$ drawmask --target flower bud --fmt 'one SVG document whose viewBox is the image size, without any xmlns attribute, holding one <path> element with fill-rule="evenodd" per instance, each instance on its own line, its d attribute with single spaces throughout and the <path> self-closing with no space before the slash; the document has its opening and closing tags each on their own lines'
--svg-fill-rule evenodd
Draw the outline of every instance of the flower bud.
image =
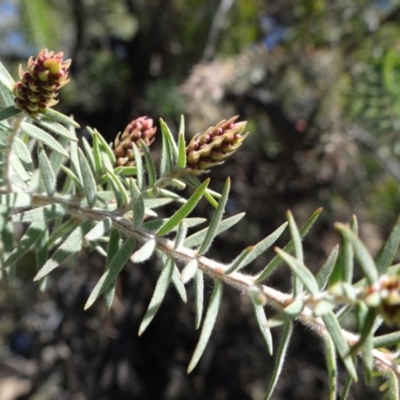
<svg viewBox="0 0 400 400">
<path fill-rule="evenodd" d="M 191 173 L 197 174 L 201 173 L 214 166 L 222 164 L 226 158 L 233 154 L 235 150 L 239 148 L 246 137 L 248 136 L 249 132 L 242 134 L 247 122 L 245 121 L 239 122 L 235 122 L 238 117 L 237 115 L 227 121 L 223 120 L 214 127 L 207 129 L 204 133 L 195 135 L 186 148 L 187 160 L 187 167 Z"/>
<path fill-rule="evenodd" d="M 42 49 L 35 60 L 30 56 L 27 66 L 29 70 L 25 71 L 20 65 L 19 72 L 20 80 L 15 85 L 13 90 L 15 97 L 15 106 L 20 109 L 31 115 L 37 115 L 41 109 L 50 107 L 58 103 L 57 97 L 59 89 L 69 82 L 68 75 L 68 70 L 71 64 L 71 60 L 63 61 L 63 53 L 48 52 L 48 49 Z"/>
<path fill-rule="evenodd" d="M 135 166 L 135 159 L 132 147 L 132 143 L 135 143 L 140 150 L 141 144 L 140 140 L 141 138 L 148 148 L 155 140 L 154 136 L 156 132 L 157 128 L 153 126 L 153 120 L 145 116 L 143 116 L 134 120 L 129 124 L 128 124 L 123 133 L 119 133 L 116 138 L 114 144 L 114 152 L 116 159 L 115 166 Z"/>
</svg>

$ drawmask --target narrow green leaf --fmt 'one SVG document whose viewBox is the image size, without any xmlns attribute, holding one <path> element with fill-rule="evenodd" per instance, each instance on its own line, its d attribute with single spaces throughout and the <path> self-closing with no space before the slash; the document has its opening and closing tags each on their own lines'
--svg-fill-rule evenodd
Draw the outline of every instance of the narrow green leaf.
<svg viewBox="0 0 400 400">
<path fill-rule="evenodd" d="M 20 207 L 22 208 L 31 207 L 32 199 L 31 195 L 27 193 L 9 193 L 11 194 L 0 195 L 0 204 L 5 206 L 18 208 Z"/>
<path fill-rule="evenodd" d="M 218 236 L 221 233 L 227 230 L 236 224 L 244 217 L 245 213 L 241 213 L 234 216 L 228 218 L 220 222 L 215 233 L 214 237 Z M 185 247 L 193 248 L 201 244 L 208 232 L 208 228 L 205 228 L 191 235 L 185 239 L 184 244 Z"/>
<path fill-rule="evenodd" d="M 111 261 L 118 252 L 120 247 L 120 234 L 117 229 L 113 229 L 110 234 L 106 255 L 106 263 L 109 269 Z M 108 310 L 111 310 L 112 305 L 115 294 L 117 277 L 108 287 L 105 291 L 104 298 L 105 296 L 106 305 Z"/>
<path fill-rule="evenodd" d="M 168 218 L 165 218 L 161 219 L 157 219 L 148 221 L 143 223 L 143 228 L 151 232 L 156 232 L 161 226 L 165 224 L 166 221 L 168 221 Z M 193 218 L 185 218 L 184 220 L 187 227 L 188 228 L 194 227 L 207 221 L 205 218 L 201 218 L 195 217 Z"/>
<path fill-rule="evenodd" d="M 334 268 L 338 256 L 339 250 L 339 245 L 336 245 L 333 249 L 329 256 L 324 264 L 318 272 L 315 278 L 318 284 L 320 290 L 323 290 L 326 286 L 328 282 Z"/>
<path fill-rule="evenodd" d="M 373 357 L 372 353 L 373 349 L 373 329 L 376 317 L 377 311 L 373 308 L 368 308 L 365 304 L 361 303 L 356 305 L 356 311 L 358 326 L 360 332 L 360 336 L 359 340 L 356 344 L 352 346 L 350 350 L 350 354 L 355 356 L 357 353 L 359 348 L 362 347 L 363 363 L 365 371 L 365 375 L 368 382 L 370 380 L 373 367 Z"/>
<path fill-rule="evenodd" d="M 152 209 L 158 208 L 163 206 L 172 202 L 172 199 L 168 198 L 156 198 L 152 199 L 144 199 L 144 202 L 145 208 Z"/>
<path fill-rule="evenodd" d="M 89 127 L 87 131 L 92 132 L 92 136 L 96 135 L 99 143 L 100 148 L 104 151 L 111 165 L 115 165 L 115 156 L 110 146 L 103 137 L 96 129 L 92 130 Z"/>
<path fill-rule="evenodd" d="M 148 186 L 150 187 L 154 187 L 157 178 L 156 173 L 156 169 L 151 153 L 149 149 L 145 144 L 143 140 L 142 139 L 140 140 L 141 146 L 141 150 L 142 150 L 145 157 L 147 173 L 148 177 Z"/>
<path fill-rule="evenodd" d="M 195 368 L 203 353 L 208 342 L 215 324 L 221 302 L 223 290 L 223 284 L 220 280 L 215 280 L 214 288 L 212 293 L 200 336 L 200 337 L 193 355 L 188 367 L 187 372 L 189 373 Z"/>
<path fill-rule="evenodd" d="M 86 160 L 87 163 L 93 175 L 96 173 L 96 169 L 94 157 L 93 150 L 87 139 L 84 137 L 81 138 L 84 151 L 82 154 Z"/>
<path fill-rule="evenodd" d="M 204 276 L 203 272 L 199 269 L 196 270 L 195 277 L 194 293 L 195 299 L 195 327 L 197 330 L 200 326 L 202 318 L 204 301 Z"/>
<path fill-rule="evenodd" d="M 60 217 L 66 214 L 66 208 L 58 204 L 49 205 L 37 208 L 12 215 L 12 222 L 30 222 L 45 221 Z"/>
<path fill-rule="evenodd" d="M 400 215 L 396 221 L 395 225 L 388 238 L 379 252 L 376 261 L 376 265 L 379 275 L 384 274 L 393 261 L 399 247 L 400 241 Z"/>
<path fill-rule="evenodd" d="M 137 180 L 137 185 L 141 191 L 145 189 L 146 182 L 145 184 L 144 169 L 142 159 L 138 148 L 134 142 L 132 142 L 132 148 L 134 153 L 135 161 L 137 172 L 136 178 Z"/>
<path fill-rule="evenodd" d="M 337 366 L 336 359 L 335 347 L 333 342 L 329 335 L 324 336 L 325 352 L 325 356 L 326 360 L 329 379 L 329 389 L 328 400 L 337 400 L 337 382 L 338 370 Z"/>
<path fill-rule="evenodd" d="M 182 206 L 163 226 L 157 231 L 157 236 L 163 236 L 170 232 L 171 230 L 179 224 L 181 220 L 185 218 L 195 207 L 199 201 L 202 197 L 209 183 L 210 179 L 206 179 L 202 185 L 196 190 L 188 200 L 187 203 Z"/>
<path fill-rule="evenodd" d="M 256 282 L 260 282 L 267 278 L 280 264 L 282 260 L 279 254 L 273 258 L 261 272 L 256 278 Z M 303 226 L 300 230 L 300 235 L 303 239 L 315 222 L 319 216 L 322 211 L 322 208 L 320 208 L 315 211 Z M 292 240 L 282 249 L 286 252 L 291 252 L 294 248 L 294 244 Z"/>
<path fill-rule="evenodd" d="M 41 114 L 50 120 L 56 122 L 58 122 L 65 125 L 70 125 L 78 129 L 80 128 L 80 125 L 75 121 L 72 118 L 68 117 L 61 113 L 51 108 L 46 108 L 41 110 L 40 111 L 40 115 Z"/>
<path fill-rule="evenodd" d="M 294 320 L 304 309 L 304 305 L 303 301 L 299 299 L 295 299 L 292 303 L 287 306 L 275 316 L 271 318 L 266 322 L 266 326 L 269 328 L 277 327 L 286 323 Z"/>
<path fill-rule="evenodd" d="M 19 138 L 20 137 L 15 137 L 13 141 L 13 149 L 22 163 L 26 171 L 30 173 L 33 172 L 33 163 L 30 150 L 28 148 L 24 142 L 24 141 Z"/>
<path fill-rule="evenodd" d="M 241 264 L 240 269 L 241 269 L 248 265 L 268 249 L 271 245 L 275 243 L 276 241 L 281 235 L 286 228 L 288 223 L 286 222 L 283 224 L 271 234 L 261 241 L 255 245 L 251 246 L 251 250 L 247 256 Z"/>
<path fill-rule="evenodd" d="M 171 279 L 172 283 L 174 286 L 183 303 L 187 303 L 187 296 L 185 287 L 180 278 L 180 273 L 178 267 L 174 263 L 174 268 Z"/>
<path fill-rule="evenodd" d="M 164 298 L 171 281 L 172 276 L 174 268 L 174 263 L 172 259 L 168 259 L 159 277 L 151 300 L 147 310 L 139 328 L 138 336 L 141 336 L 153 319 L 159 309 Z"/>
<path fill-rule="evenodd" d="M 62 239 L 68 235 L 74 230 L 76 226 L 76 222 L 71 218 L 66 221 L 66 222 L 62 224 L 52 231 L 51 235 L 49 236 L 47 245 L 48 249 L 50 249 L 54 246 L 58 245 L 62 240 Z"/>
<path fill-rule="evenodd" d="M 302 240 L 298 229 L 295 221 L 291 212 L 287 211 L 287 216 L 291 238 L 293 242 L 295 258 L 302 264 L 304 263 L 304 258 L 302 244 Z M 298 278 L 296 273 L 293 278 L 293 296 L 295 297 L 302 292 L 303 288 L 302 282 Z"/>
<path fill-rule="evenodd" d="M 42 145 L 39 142 L 37 149 L 38 157 L 38 161 L 41 174 L 44 184 L 47 193 L 52 197 L 55 192 L 56 188 L 56 177 L 52 168 L 50 162 Z"/>
<path fill-rule="evenodd" d="M 361 241 L 345 224 L 336 223 L 335 228 L 341 233 L 345 240 L 348 240 L 353 246 L 354 252 L 357 259 L 364 273 L 370 284 L 374 283 L 379 280 L 379 275 L 373 259 L 363 243 Z"/>
<path fill-rule="evenodd" d="M 373 338 L 373 346 L 374 348 L 378 348 L 389 347 L 394 346 L 400 343 L 400 331 L 396 331 L 388 334 L 380 335 L 382 336 L 377 336 Z"/>
<path fill-rule="evenodd" d="M 21 258 L 22 256 L 26 254 L 28 250 L 32 247 L 41 236 L 44 232 L 46 228 L 44 221 L 38 222 L 33 222 L 26 231 L 22 237 L 19 241 L 18 244 L 11 253 L 1 267 L 1 269 L 7 267 L 11 265 Z"/>
<path fill-rule="evenodd" d="M 253 249 L 253 246 L 249 246 L 243 250 L 227 268 L 225 271 L 225 274 L 230 274 L 239 270 L 244 267 L 244 264 L 246 260 L 246 257 L 250 254 Z"/>
<path fill-rule="evenodd" d="M 201 183 L 197 177 L 188 173 L 186 174 L 181 174 L 180 179 L 196 189 L 201 185 Z M 218 204 L 218 202 L 214 199 L 216 198 L 220 198 L 220 195 L 210 189 L 207 189 L 204 195 L 205 199 L 215 208 L 217 208 Z"/>
<path fill-rule="evenodd" d="M 173 169 L 174 163 L 173 145 L 174 141 L 168 127 L 164 121 L 160 118 L 160 123 L 162 138 L 162 149 L 160 167 L 160 173 L 161 177 L 165 175 Z"/>
<path fill-rule="evenodd" d="M 293 257 L 289 254 L 279 248 L 275 248 L 275 250 L 278 254 L 287 264 L 295 275 L 299 278 L 306 288 L 309 293 L 313 295 L 317 294 L 319 290 L 317 281 L 313 275 L 307 267 L 305 267 L 303 263 Z"/>
<path fill-rule="evenodd" d="M 8 71 L 0 61 L 0 82 L 7 90 L 11 95 L 15 83 Z"/>
<path fill-rule="evenodd" d="M 85 193 L 89 207 L 91 208 L 95 205 L 97 192 L 96 183 L 95 179 L 93 175 L 92 170 L 84 154 L 81 149 L 78 149 L 78 156 L 79 162 L 83 183 Z"/>
<path fill-rule="evenodd" d="M 12 106 L 9 106 L 0 110 L 0 121 L 13 117 L 21 113 L 22 113 L 22 111 L 14 107 L 14 105 L 10 105 Z"/>
<path fill-rule="evenodd" d="M 285 326 L 280 345 L 278 351 L 275 364 L 273 373 L 266 393 L 264 396 L 264 400 L 269 400 L 271 397 L 275 388 L 281 373 L 287 351 L 293 329 L 293 325 L 289 321 Z"/>
<path fill-rule="evenodd" d="M 340 399 L 341 400 L 346 400 L 350 390 L 351 384 L 354 382 L 350 374 L 349 374 L 346 379 L 345 383 L 343 386 L 342 393 Z"/>
<path fill-rule="evenodd" d="M 78 140 L 75 134 L 68 129 L 63 125 L 57 122 L 51 121 L 46 121 L 42 119 L 37 119 L 37 122 L 43 127 L 51 131 L 52 132 L 57 134 L 68 139 L 68 140 L 78 142 Z"/>
<path fill-rule="evenodd" d="M 399 387 L 399 381 L 395 374 L 392 370 L 388 370 L 387 374 L 385 374 L 389 385 L 385 398 L 385 399 L 390 400 L 399 400 L 400 397 L 399 392 L 400 394 Z"/>
<path fill-rule="evenodd" d="M 198 254 L 201 255 L 205 254 L 209 249 L 217 233 L 218 228 L 222 218 L 229 195 L 230 189 L 230 178 L 228 177 L 225 182 L 222 192 L 222 195 L 219 201 L 217 209 L 214 213 L 209 226 L 205 237 L 198 251 Z"/>
<path fill-rule="evenodd" d="M 109 286 L 115 281 L 118 275 L 129 259 L 134 249 L 135 243 L 135 239 L 131 238 L 128 238 L 115 255 L 107 266 L 107 269 L 99 280 L 95 287 L 91 293 L 84 307 L 85 310 L 92 306 L 94 302 L 98 299 L 100 295 L 104 293 Z"/>
<path fill-rule="evenodd" d="M 102 221 L 98 222 L 84 237 L 84 240 L 88 241 L 95 241 L 103 237 L 112 227 L 112 219 L 109 217 L 105 217 Z"/>
<path fill-rule="evenodd" d="M 132 223 L 134 230 L 142 225 L 145 211 L 145 204 L 142 196 L 140 191 L 135 182 L 131 177 L 130 180 L 130 192 L 132 201 L 132 205 L 133 217 Z"/>
<path fill-rule="evenodd" d="M 70 169 L 66 167 L 63 165 L 61 165 L 61 168 L 66 174 L 74 183 L 74 184 L 77 188 L 78 191 L 83 191 L 83 184 L 76 174 Z"/>
<path fill-rule="evenodd" d="M 107 248 L 107 254 L 106 263 L 107 267 L 109 267 L 111 263 L 112 260 L 118 252 L 120 248 L 120 234 L 118 230 L 113 228 L 110 234 L 109 240 Z"/>
<path fill-rule="evenodd" d="M 26 183 L 27 183 L 31 180 L 32 174 L 27 172 L 23 164 L 20 159 L 19 159 L 15 153 L 11 153 L 9 161 L 10 165 L 17 175 L 12 175 L 11 179 L 13 182 L 13 184 L 18 186 L 21 188 L 26 189 Z M 16 181 L 19 177 L 20 181 L 21 179 L 20 183 Z"/>
<path fill-rule="evenodd" d="M 52 151 L 49 156 L 49 160 L 55 175 L 57 176 L 61 168 L 61 166 L 65 161 L 65 160 L 64 156 L 57 152 Z M 66 148 L 68 145 L 68 139 L 61 137 L 58 141 L 62 146 Z"/>
<path fill-rule="evenodd" d="M 267 326 L 267 319 L 265 313 L 264 307 L 261 305 L 254 302 L 252 302 L 253 306 L 253 310 L 256 317 L 257 322 L 258 326 L 263 338 L 268 350 L 269 354 L 272 355 L 273 353 L 273 341 L 270 329 Z"/>
<path fill-rule="evenodd" d="M 180 168 L 186 168 L 186 145 L 184 135 L 183 133 L 179 133 L 178 140 L 178 151 L 177 166 Z"/>
<path fill-rule="evenodd" d="M 185 133 L 185 121 L 184 116 L 185 115 L 181 114 L 179 126 L 178 130 L 178 134 L 181 135 L 181 134 L 184 135 Z"/>
<path fill-rule="evenodd" d="M 109 182 L 111 183 L 112 188 L 114 192 L 117 203 L 117 207 L 120 208 L 124 205 L 128 204 L 129 200 L 128 194 L 126 190 L 121 182 L 112 170 L 106 169 L 107 174 L 109 178 Z"/>
<path fill-rule="evenodd" d="M 183 283 L 184 284 L 188 283 L 195 275 L 198 269 L 198 263 L 197 259 L 192 259 L 182 270 L 180 278 Z"/>
<path fill-rule="evenodd" d="M 130 259 L 133 263 L 140 263 L 148 260 L 153 254 L 156 247 L 156 240 L 154 239 L 150 239 L 139 249 L 133 253 Z"/>
<path fill-rule="evenodd" d="M 21 122 L 21 130 L 29 136 L 39 141 L 68 158 L 69 158 L 69 154 L 53 137 L 43 130 L 31 124 L 26 122 Z"/>
<path fill-rule="evenodd" d="M 93 156 L 95 168 L 95 173 L 99 176 L 101 176 L 104 172 L 104 167 L 102 162 L 102 158 L 99 141 L 98 136 L 97 134 L 93 134 L 92 137 Z"/>
<path fill-rule="evenodd" d="M 66 259 L 71 256 L 80 251 L 82 247 L 82 241 L 83 237 L 90 229 L 91 225 L 91 221 L 86 221 L 76 228 L 72 232 L 56 251 L 40 270 L 34 278 L 34 282 L 42 278 L 47 275 L 57 267 Z"/>
<path fill-rule="evenodd" d="M 49 236 L 49 232 L 47 226 L 45 226 L 44 230 L 39 237 L 39 239 L 35 244 L 34 248 L 36 264 L 37 272 L 41 269 L 48 259 L 49 257 L 48 253 L 49 248 L 48 246 Z M 47 279 L 45 276 L 39 283 L 40 290 L 43 291 L 46 289 Z"/>
<path fill-rule="evenodd" d="M 185 238 L 187 234 L 187 226 L 184 219 L 178 224 L 177 234 L 174 240 L 174 249 L 177 249 L 182 246 Z"/>
<path fill-rule="evenodd" d="M 345 366 L 350 375 L 354 381 L 357 381 L 357 375 L 354 363 L 352 357 L 348 355 L 350 350 L 348 344 L 343 336 L 341 328 L 339 323 L 336 317 L 332 311 L 322 316 L 324 322 L 327 330 L 335 345 L 336 349 L 338 353 L 342 359 Z"/>
</svg>

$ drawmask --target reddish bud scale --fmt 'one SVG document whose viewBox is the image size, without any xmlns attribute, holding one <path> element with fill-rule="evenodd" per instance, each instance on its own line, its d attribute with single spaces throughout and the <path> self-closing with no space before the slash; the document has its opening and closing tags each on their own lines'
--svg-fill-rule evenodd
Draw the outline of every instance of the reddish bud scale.
<svg viewBox="0 0 400 400">
<path fill-rule="evenodd" d="M 15 97 L 15 106 L 31 115 L 37 115 L 41 109 L 50 107 L 57 104 L 58 100 L 55 100 L 58 94 L 59 89 L 69 82 L 68 75 L 68 70 L 71 64 L 71 60 L 63 61 L 63 53 L 48 52 L 48 49 L 42 49 L 39 53 L 35 61 L 31 56 L 27 63 L 28 70 L 24 71 L 21 65 L 19 73 L 20 79 L 15 85 L 13 90 Z"/>
<path fill-rule="evenodd" d="M 134 120 L 129 124 L 128 124 L 123 133 L 119 133 L 116 138 L 114 144 L 114 152 L 116 159 L 115 166 L 135 166 L 135 160 L 132 144 L 134 142 L 139 149 L 141 146 L 140 138 L 148 148 L 155 140 L 154 136 L 156 132 L 157 128 L 153 126 L 153 120 L 145 116 L 143 116 Z"/>
<path fill-rule="evenodd" d="M 237 115 L 227 121 L 223 120 L 214 127 L 210 127 L 202 134 L 198 134 L 194 136 L 186 148 L 187 158 L 187 167 L 189 171 L 196 174 L 201 173 L 214 166 L 222 164 L 226 158 L 232 154 L 236 149 L 240 147 L 245 138 L 248 136 L 249 132 L 243 134 L 247 121 L 235 122 L 238 117 Z"/>
</svg>

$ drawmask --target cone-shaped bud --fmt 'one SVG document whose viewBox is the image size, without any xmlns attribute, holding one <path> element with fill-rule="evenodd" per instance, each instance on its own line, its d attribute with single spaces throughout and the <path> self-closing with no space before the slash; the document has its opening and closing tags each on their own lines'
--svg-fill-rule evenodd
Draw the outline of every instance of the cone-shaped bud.
<svg viewBox="0 0 400 400">
<path fill-rule="evenodd" d="M 380 300 L 380 304 L 378 306 L 379 311 L 389 325 L 394 325 L 400 326 L 400 275 L 389 276 L 385 275 L 380 278 L 379 283 L 376 283 L 369 288 L 369 296 L 375 293 L 379 293 Z"/>
<path fill-rule="evenodd" d="M 69 82 L 68 75 L 68 70 L 71 64 L 71 60 L 64 61 L 62 52 L 55 54 L 43 48 L 39 53 L 35 61 L 31 56 L 27 64 L 27 72 L 20 65 L 19 72 L 20 80 L 15 85 L 13 90 L 15 97 L 15 106 L 31 115 L 36 115 L 42 109 L 50 107 L 58 103 L 56 99 L 59 89 Z"/>
<path fill-rule="evenodd" d="M 143 116 L 134 120 L 129 124 L 128 124 L 123 133 L 119 133 L 116 138 L 114 144 L 114 152 L 116 160 L 115 166 L 131 166 L 135 165 L 135 160 L 132 143 L 135 143 L 140 150 L 141 144 L 140 140 L 141 138 L 148 148 L 154 141 L 154 138 L 157 128 L 153 126 L 153 119 Z"/>
<path fill-rule="evenodd" d="M 213 127 L 208 128 L 204 133 L 195 135 L 186 148 L 187 160 L 187 167 L 191 173 L 197 174 L 202 173 L 214 166 L 222 164 L 226 158 L 233 154 L 235 150 L 239 148 L 246 137 L 248 136 L 249 132 L 243 134 L 247 121 L 235 122 L 238 117 L 237 115 L 228 120 L 223 120 Z"/>
</svg>

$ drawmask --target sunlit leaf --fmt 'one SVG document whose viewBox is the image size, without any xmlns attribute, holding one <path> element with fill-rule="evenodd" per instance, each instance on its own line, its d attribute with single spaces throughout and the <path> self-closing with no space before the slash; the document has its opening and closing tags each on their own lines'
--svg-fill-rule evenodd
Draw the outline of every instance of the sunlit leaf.
<svg viewBox="0 0 400 400">
<path fill-rule="evenodd" d="M 83 183 L 85 193 L 88 204 L 91 209 L 95 205 L 97 192 L 96 183 L 95 179 L 93 175 L 92 170 L 86 158 L 81 149 L 78 149 L 78 154 L 79 162 Z"/>
<path fill-rule="evenodd" d="M 183 219 L 193 210 L 199 201 L 202 197 L 207 186 L 210 180 L 206 179 L 202 185 L 196 190 L 188 200 L 187 203 L 182 206 L 157 232 L 157 236 L 164 236 L 176 227 L 180 222 Z"/>
<path fill-rule="evenodd" d="M 184 246 L 187 247 L 193 248 L 197 246 L 202 243 L 208 232 L 208 228 L 199 231 L 193 234 L 186 238 L 184 242 Z M 221 221 L 219 225 L 215 234 L 215 237 L 221 233 L 227 230 L 236 224 L 244 217 L 245 213 L 241 213 Z"/>
<path fill-rule="evenodd" d="M 292 323 L 288 322 L 285 326 L 281 341 L 277 354 L 273 372 L 267 391 L 264 396 L 264 400 L 269 400 L 271 397 L 275 388 L 281 373 L 291 336 L 293 328 Z"/>
<path fill-rule="evenodd" d="M 263 338 L 268 350 L 269 354 L 272 355 L 273 353 L 273 342 L 271 332 L 269 328 L 267 326 L 267 319 L 265 313 L 264 307 L 262 305 L 254 303 L 253 301 L 253 306 L 254 314 L 255 314 L 258 326 Z"/>
<path fill-rule="evenodd" d="M 275 249 L 278 254 L 287 264 L 295 275 L 299 278 L 306 288 L 309 293 L 313 295 L 317 294 L 319 290 L 317 281 L 314 276 L 307 267 L 304 266 L 304 264 L 284 251 L 278 248 Z"/>
<path fill-rule="evenodd" d="M 14 263 L 27 253 L 28 250 L 39 240 L 41 236 L 44 232 L 46 228 L 45 221 L 40 221 L 38 222 L 33 222 L 28 228 L 24 234 L 19 241 L 18 244 L 11 253 L 1 267 L 4 268 Z"/>
<path fill-rule="evenodd" d="M 62 216 L 66 214 L 66 208 L 58 204 L 49 205 L 37 208 L 12 215 L 12 221 L 17 222 L 28 222 L 45 221 L 56 218 Z"/>
<path fill-rule="evenodd" d="M 40 270 L 35 277 L 34 282 L 42 278 L 48 274 L 61 264 L 65 260 L 69 257 L 80 251 L 82 247 L 82 241 L 83 237 L 90 229 L 91 225 L 91 221 L 86 221 L 76 228 L 66 239 Z"/>
<path fill-rule="evenodd" d="M 29 136 L 39 141 L 68 158 L 69 156 L 68 152 L 56 141 L 53 137 L 43 130 L 27 122 L 21 122 L 21 130 Z"/>
<path fill-rule="evenodd" d="M 56 187 L 56 177 L 52 168 L 50 162 L 42 145 L 39 144 L 37 148 L 39 166 L 44 184 L 47 193 L 51 196 L 55 193 Z"/>
<path fill-rule="evenodd" d="M 107 269 L 97 283 L 90 295 L 85 305 L 84 310 L 88 309 L 98 298 L 101 294 L 105 292 L 108 287 L 115 281 L 118 275 L 129 259 L 133 251 L 135 244 L 135 239 L 131 238 L 128 238 L 115 255 L 107 266 Z"/>
<path fill-rule="evenodd" d="M 344 224 L 336 223 L 335 228 L 341 233 L 345 240 L 348 240 L 353 246 L 354 252 L 357 259 L 364 273 L 370 284 L 375 283 L 379 279 L 379 275 L 373 259 L 363 243 L 361 241 L 350 229 L 350 228 L 345 226 Z"/>
<path fill-rule="evenodd" d="M 336 245 L 333 249 L 331 253 L 328 258 L 315 277 L 318 284 L 320 290 L 323 290 L 326 286 L 328 282 L 333 270 L 338 256 L 339 250 L 339 245 Z"/>
<path fill-rule="evenodd" d="M 147 310 L 139 328 L 138 336 L 141 336 L 151 322 L 155 316 L 161 305 L 171 281 L 172 276 L 174 268 L 174 263 L 172 259 L 168 259 L 159 277 L 151 300 Z"/>
<path fill-rule="evenodd" d="M 214 213 L 206 233 L 206 235 L 198 251 L 199 255 L 205 254 L 208 250 L 217 233 L 219 225 L 221 221 L 229 195 L 230 187 L 230 178 L 227 178 L 224 185 L 221 198 L 220 198 L 217 209 Z"/>
<path fill-rule="evenodd" d="M 347 370 L 354 381 L 357 381 L 357 375 L 356 371 L 352 357 L 348 355 L 350 349 L 344 337 L 339 323 L 332 311 L 322 316 L 324 322 L 327 330 L 335 345 L 337 351 L 339 355 L 340 355 Z"/>
<path fill-rule="evenodd" d="M 256 282 L 260 282 L 267 278 L 271 273 L 275 271 L 282 261 L 282 259 L 279 254 L 273 258 L 261 272 L 257 277 Z M 313 213 L 300 230 L 300 235 L 303 239 L 315 222 L 319 216 L 322 211 L 322 208 L 319 208 Z M 291 252 L 294 248 L 294 244 L 292 239 L 282 250 L 286 252 Z"/>
<path fill-rule="evenodd" d="M 206 315 L 203 323 L 203 327 L 201 332 L 200 337 L 193 355 L 188 367 L 187 372 L 189 373 L 195 368 L 203 353 L 205 349 L 210 337 L 213 330 L 220 306 L 222 297 L 223 289 L 223 284 L 220 280 L 215 280 L 213 292 L 212 292 Z"/>
</svg>

